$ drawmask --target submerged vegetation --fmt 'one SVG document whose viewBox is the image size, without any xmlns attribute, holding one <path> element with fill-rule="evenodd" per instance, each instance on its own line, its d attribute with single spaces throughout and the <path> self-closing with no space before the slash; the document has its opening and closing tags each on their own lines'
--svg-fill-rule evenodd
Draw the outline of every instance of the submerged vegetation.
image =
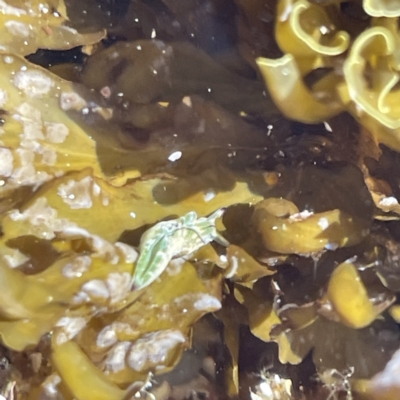
<svg viewBox="0 0 400 400">
<path fill-rule="evenodd" d="M 400 148 L 399 33 L 400 1 L 372 0 L 146 0 L 0 0 L 0 398 L 33 400 L 224 399 L 398 399 L 400 391 L 400 262 Z"/>
</svg>

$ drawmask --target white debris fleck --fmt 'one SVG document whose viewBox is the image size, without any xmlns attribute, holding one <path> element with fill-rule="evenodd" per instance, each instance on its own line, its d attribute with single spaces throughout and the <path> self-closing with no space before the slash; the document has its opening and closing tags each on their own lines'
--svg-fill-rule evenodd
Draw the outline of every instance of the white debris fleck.
<svg viewBox="0 0 400 400">
<path fill-rule="evenodd" d="M 92 259 L 88 256 L 84 255 L 82 256 L 78 256 L 72 261 L 64 266 L 62 273 L 65 277 L 69 278 L 73 278 L 80 277 L 86 272 L 88 271 L 91 265 L 92 261 Z"/>
<path fill-rule="evenodd" d="M 14 59 L 12 56 L 9 56 L 7 55 L 3 57 L 3 59 L 6 64 L 10 64 L 13 63 Z"/>
<path fill-rule="evenodd" d="M 323 230 L 327 229 L 328 228 L 330 224 L 328 219 L 324 217 L 320 218 L 318 222 L 318 226 Z"/>
<path fill-rule="evenodd" d="M 104 327 L 98 334 L 96 340 L 96 346 L 100 348 L 104 348 L 109 347 L 117 343 L 117 335 L 112 325 L 111 325 Z"/>
<path fill-rule="evenodd" d="M 30 36 L 31 32 L 30 26 L 24 23 L 12 20 L 8 20 L 5 24 L 5 26 L 10 33 L 15 36 L 26 37 Z"/>
<path fill-rule="evenodd" d="M 204 311 L 211 312 L 218 310 L 222 307 L 221 302 L 215 297 L 208 294 L 201 294 L 198 299 L 193 304 L 194 308 L 200 311 Z"/>
<path fill-rule="evenodd" d="M 103 281 L 98 279 L 94 279 L 94 280 L 89 281 L 82 285 L 81 290 L 89 295 L 90 297 L 103 299 L 107 299 L 110 295 L 108 289 L 106 285 Z"/>
<path fill-rule="evenodd" d="M 169 155 L 168 160 L 172 162 L 174 162 L 180 159 L 182 155 L 182 152 L 180 151 L 177 151 L 173 152 L 173 153 Z"/>
<path fill-rule="evenodd" d="M 328 122 L 324 121 L 323 123 L 326 130 L 326 131 L 331 132 L 333 132 L 332 128 L 329 124 Z"/>
<path fill-rule="evenodd" d="M 308 218 L 314 214 L 312 211 L 304 210 L 303 211 L 290 215 L 289 220 L 296 222 L 299 222 L 304 220 Z"/>
<path fill-rule="evenodd" d="M 132 344 L 126 340 L 125 342 L 121 342 L 116 345 L 109 351 L 105 360 L 104 367 L 106 372 L 117 372 L 122 370 L 126 367 L 125 360 L 127 352 Z"/>
<path fill-rule="evenodd" d="M 327 243 L 324 247 L 325 249 L 333 251 L 337 249 L 340 246 L 336 243 Z"/>
<path fill-rule="evenodd" d="M 215 198 L 216 194 L 213 190 L 209 190 L 204 193 L 204 201 L 207 202 L 208 202 Z"/>
<path fill-rule="evenodd" d="M 391 196 L 389 197 L 387 197 L 380 199 L 379 204 L 380 206 L 385 207 L 389 207 L 393 206 L 398 205 L 398 201 L 395 197 Z"/>
<path fill-rule="evenodd" d="M 20 71 L 15 74 L 13 82 L 16 87 L 27 95 L 31 97 L 41 97 L 49 93 L 54 84 L 53 80 L 49 77 L 43 72 L 38 70 L 29 70 L 25 71 Z"/>
<path fill-rule="evenodd" d="M 7 93 L 4 89 L 0 89 L 0 107 L 3 107 L 6 103 L 8 99 L 8 97 Z"/>
<path fill-rule="evenodd" d="M 0 176 L 5 177 L 10 177 L 13 171 L 13 166 L 14 160 L 13 155 L 10 149 L 6 148 L 0 148 Z"/>
<path fill-rule="evenodd" d="M 69 205 L 71 209 L 87 209 L 91 208 L 93 204 L 91 196 L 91 192 L 92 178 L 88 176 L 79 181 L 76 181 L 72 179 L 67 182 L 67 183 L 59 185 L 58 190 L 58 195 L 62 198 L 65 203 Z"/>
<path fill-rule="evenodd" d="M 69 134 L 69 130 L 67 126 L 63 123 L 59 123 L 47 122 L 45 125 L 46 139 L 48 139 L 51 143 L 55 143 L 59 144 L 64 142 L 66 138 Z"/>
<path fill-rule="evenodd" d="M 98 184 L 94 182 L 92 186 L 92 191 L 93 195 L 97 197 L 98 196 L 99 196 L 101 192 L 101 188 Z"/>
<path fill-rule="evenodd" d="M 137 337 L 140 332 L 138 331 L 134 331 L 128 323 L 122 322 L 113 322 L 112 324 L 105 327 L 100 331 L 97 337 L 96 341 L 96 345 L 101 348 L 104 348 L 112 346 L 118 341 L 118 334 L 121 333 L 125 336 L 128 335 Z"/>
<path fill-rule="evenodd" d="M 106 284 L 110 295 L 110 305 L 115 304 L 125 299 L 130 292 L 132 279 L 131 275 L 127 272 L 123 273 L 119 273 L 115 272 L 109 274 L 106 280 Z"/>
<path fill-rule="evenodd" d="M 185 342 L 185 337 L 179 330 L 164 330 L 149 333 L 144 335 L 131 345 L 127 358 L 127 362 L 130 367 L 131 368 L 136 371 L 141 371 L 150 367 L 159 366 L 166 361 L 169 354 L 178 344 Z"/>
<path fill-rule="evenodd" d="M 57 322 L 56 326 L 62 328 L 60 332 L 57 333 L 56 339 L 58 344 L 61 344 L 72 339 L 86 326 L 86 322 L 85 318 L 81 317 L 63 317 Z"/>
<path fill-rule="evenodd" d="M 192 106 L 192 102 L 190 96 L 186 96 L 182 99 L 182 103 L 184 103 L 187 107 L 191 108 Z"/>
</svg>

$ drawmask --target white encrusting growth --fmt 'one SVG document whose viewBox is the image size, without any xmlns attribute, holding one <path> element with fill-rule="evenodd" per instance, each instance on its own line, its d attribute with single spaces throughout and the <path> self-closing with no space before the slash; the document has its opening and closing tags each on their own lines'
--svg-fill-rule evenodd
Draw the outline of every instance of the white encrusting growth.
<svg viewBox="0 0 400 400">
<path fill-rule="evenodd" d="M 17 249 L 13 249 L 9 248 L 11 249 L 7 249 L 8 254 L 3 254 L 2 258 L 10 268 L 15 268 L 20 266 L 29 260 L 29 257 L 26 256 L 21 252 Z"/>
<path fill-rule="evenodd" d="M 192 306 L 197 310 L 207 312 L 213 312 L 219 310 L 222 306 L 220 301 L 215 297 L 205 293 L 189 293 L 175 298 L 174 301 L 175 305 L 181 309 L 185 309 Z"/>
<path fill-rule="evenodd" d="M 92 259 L 88 256 L 86 255 L 82 255 L 84 256 L 78 256 L 73 260 L 64 266 L 63 270 L 62 271 L 63 275 L 68 278 L 74 278 L 81 277 L 84 273 L 88 271 L 92 263 Z"/>
<path fill-rule="evenodd" d="M 208 294 L 198 294 L 198 300 L 195 301 L 193 305 L 195 309 L 202 311 L 206 311 L 208 312 L 220 310 L 222 306 L 220 301 L 215 297 Z"/>
<path fill-rule="evenodd" d="M 117 372 L 129 367 L 134 370 L 140 372 L 152 367 L 161 367 L 167 360 L 171 351 L 175 349 L 177 345 L 184 343 L 186 340 L 181 331 L 171 329 L 146 333 L 134 342 L 124 341 L 112 344 L 113 347 L 109 350 L 104 363 L 104 369 L 106 373 Z M 116 337 L 115 331 L 119 328 L 111 326 L 108 326 L 102 330 L 97 339 L 97 345 L 101 344 L 107 347 L 113 342 Z"/>
<path fill-rule="evenodd" d="M 131 288 L 131 278 L 132 280 L 131 274 L 127 272 L 121 273 L 114 272 L 109 274 L 106 280 L 106 284 L 109 292 L 110 302 L 111 305 L 115 304 L 125 299 L 129 293 Z"/>
<path fill-rule="evenodd" d="M 98 333 L 96 340 L 96 345 L 101 348 L 106 348 L 112 346 L 118 342 L 118 334 L 120 333 L 126 336 L 127 335 L 134 336 L 138 336 L 140 332 L 138 331 L 134 331 L 131 326 L 127 323 L 121 322 L 113 322 L 112 324 L 105 327 Z"/>
<path fill-rule="evenodd" d="M 45 197 L 39 197 L 33 204 L 22 212 L 15 210 L 8 215 L 14 221 L 28 221 L 31 225 L 31 233 L 39 237 L 47 240 L 51 240 L 57 237 L 65 239 L 72 238 L 85 238 L 94 252 L 99 256 L 112 264 L 116 264 L 121 261 L 125 262 L 129 262 L 137 256 L 136 250 L 125 244 L 114 245 L 97 235 L 91 233 L 65 218 L 58 218 L 57 210 L 49 206 Z M 125 276 L 123 279 L 125 288 L 127 279 Z M 113 285 L 111 277 L 110 285 Z M 112 297 L 118 297 L 117 295 Z"/>
<path fill-rule="evenodd" d="M 104 327 L 98 334 L 96 339 L 96 343 L 97 347 L 104 348 L 110 347 L 110 346 L 114 345 L 118 341 L 116 332 L 112 325 L 111 325 Z"/>
<path fill-rule="evenodd" d="M 65 203 L 69 205 L 71 209 L 87 209 L 91 208 L 93 204 L 91 196 L 93 179 L 89 176 L 88 176 L 79 181 L 71 179 L 66 183 L 59 185 L 58 190 L 58 195 L 62 198 Z"/>
<path fill-rule="evenodd" d="M 9 15 L 13 15 L 17 16 L 26 15 L 27 13 L 24 9 L 11 6 L 6 2 L 4 0 L 0 0 L 0 13 L 2 14 Z"/>
<path fill-rule="evenodd" d="M 54 143 L 60 144 L 63 143 L 69 134 L 69 130 L 67 126 L 65 124 L 61 123 L 46 122 L 45 124 L 45 128 L 46 138 L 49 142 Z"/>
<path fill-rule="evenodd" d="M 100 279 L 94 279 L 83 284 L 81 288 L 82 292 L 87 294 L 91 299 L 101 299 L 108 300 L 111 306 L 122 301 L 127 297 L 130 292 L 131 286 L 131 276 L 128 272 L 122 273 L 114 272 L 109 274 L 104 281 Z"/>
<path fill-rule="evenodd" d="M 92 298 L 97 299 L 107 299 L 109 296 L 109 292 L 105 282 L 99 279 L 95 279 L 90 281 L 89 281 L 82 285 L 81 290 Z"/>
<path fill-rule="evenodd" d="M 14 160 L 13 155 L 10 149 L 6 148 L 1 148 L 0 146 L 0 176 L 3 177 L 7 177 L 11 176 L 13 170 L 13 166 Z"/>
<path fill-rule="evenodd" d="M 0 89 L 0 107 L 3 107 L 6 103 L 8 99 L 8 95 L 7 93 L 4 89 Z"/>
<path fill-rule="evenodd" d="M 117 344 L 109 351 L 105 360 L 104 369 L 105 367 L 105 372 L 117 372 L 123 370 L 126 366 L 125 360 L 127 352 L 131 345 L 131 343 L 127 341 L 121 342 Z"/>
<path fill-rule="evenodd" d="M 56 164 L 57 160 L 57 153 L 55 149 L 46 142 L 57 143 L 62 143 L 68 133 L 68 129 L 65 125 L 52 123 L 43 122 L 41 112 L 31 104 L 24 102 L 15 109 L 16 113 L 12 115 L 14 120 L 22 123 L 22 132 L 20 135 L 20 142 L 13 155 L 14 159 L 12 172 L 9 181 L 11 184 L 22 185 L 39 185 L 53 177 L 46 172 L 37 170 L 37 165 L 46 165 L 51 166 Z"/>
<path fill-rule="evenodd" d="M 29 70 L 22 70 L 17 72 L 14 77 L 13 81 L 15 86 L 25 94 L 30 97 L 35 97 L 33 98 L 42 97 L 49 93 L 54 85 L 54 81 L 43 72 L 38 70 L 31 69 Z"/>
<path fill-rule="evenodd" d="M 61 109 L 65 111 L 70 110 L 74 110 L 78 111 L 85 107 L 87 104 L 85 100 L 75 92 L 62 92 L 59 99 Z"/>
<path fill-rule="evenodd" d="M 131 246 L 121 242 L 116 242 L 114 245 L 123 257 L 126 263 L 133 263 L 137 260 L 138 256 L 138 252 Z"/>
<path fill-rule="evenodd" d="M 146 334 L 133 343 L 127 355 L 127 363 L 132 369 L 140 372 L 146 368 L 148 364 L 160 366 L 165 363 L 170 352 L 172 350 L 179 344 L 185 342 L 185 337 L 179 330 L 163 330 Z"/>
<path fill-rule="evenodd" d="M 11 34 L 18 37 L 18 36 L 23 37 L 29 37 L 31 33 L 31 29 L 29 25 L 18 21 L 12 20 L 8 20 L 4 25 Z"/>
<path fill-rule="evenodd" d="M 85 318 L 81 317 L 63 317 L 56 323 L 56 327 L 62 328 L 56 333 L 56 340 L 59 345 L 68 341 L 72 339 L 86 326 L 86 322 Z"/>
</svg>

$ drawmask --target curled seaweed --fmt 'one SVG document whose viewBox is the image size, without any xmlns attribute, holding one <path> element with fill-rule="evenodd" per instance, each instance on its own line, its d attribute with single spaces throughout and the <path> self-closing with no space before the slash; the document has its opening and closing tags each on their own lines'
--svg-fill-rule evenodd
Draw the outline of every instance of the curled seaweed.
<svg viewBox="0 0 400 400">
<path fill-rule="evenodd" d="M 338 266 L 333 273 L 330 279 L 327 292 L 327 298 L 336 312 L 339 316 L 342 322 L 353 328 L 362 328 L 369 325 L 380 314 L 375 309 L 372 303 L 369 299 L 366 289 L 354 265 L 349 262 L 345 262 Z"/>
<path fill-rule="evenodd" d="M 398 296 L 398 181 L 385 179 L 394 163 L 380 170 L 378 148 L 365 149 L 354 126 L 337 114 L 348 110 L 378 141 L 399 150 L 398 82 L 400 41 L 396 16 L 386 17 L 395 2 L 364 1 L 365 15 L 360 2 L 333 0 L 280 0 L 275 14 L 276 1 L 212 0 L 187 2 L 188 19 L 178 0 L 129 2 L 121 27 L 115 14 L 95 22 L 97 2 L 83 2 L 91 26 L 113 25 L 105 42 L 95 47 L 84 47 L 84 64 L 69 70 L 58 67 L 59 74 L 80 83 L 73 84 L 13 53 L 24 55 L 39 48 L 65 48 L 97 42 L 104 32 L 79 35 L 72 27 L 82 6 L 73 0 L 70 26 L 63 1 L 0 2 L 0 44 L 7 53 L 0 54 L 0 339 L 9 354 L 36 351 L 47 337 L 47 354 L 42 371 L 36 356 L 31 363 L 41 374 L 31 383 L 29 399 L 62 395 L 66 399 L 125 399 L 143 396 L 177 399 L 187 396 L 176 391 L 181 369 L 189 363 L 190 389 L 202 387 L 213 398 L 224 398 L 223 391 L 232 397 L 249 396 L 246 372 L 265 380 L 249 393 L 255 396 L 263 389 L 301 399 L 309 377 L 300 376 L 307 365 L 333 396 L 344 389 L 350 397 L 358 379 L 367 379 L 383 368 L 395 348 L 399 348 L 398 305 L 389 308 Z M 196 28 L 217 17 L 232 28 L 236 12 L 239 26 L 221 56 L 192 34 L 191 17 Z M 288 122 L 269 101 L 255 72 L 238 57 L 234 42 L 252 67 L 257 63 L 271 96 L 284 115 L 303 124 Z M 204 348 L 198 346 L 195 332 L 199 319 L 213 321 L 214 328 L 201 333 Z M 256 343 L 257 361 L 246 367 L 247 338 Z M 271 46 L 250 43 L 263 28 Z M 375 191 L 374 204 L 394 220 L 380 218 L 368 192 Z M 0 395 L 9 396 L 9 385 L 3 385 L 0 372 Z M 230 20 L 216 9 L 227 6 Z M 223 370 L 226 385 L 216 388 Z M 381 7 L 381 18 L 367 9 Z M 296 378 L 282 379 L 281 370 Z M 369 168 L 360 159 L 371 157 Z M 158 9 L 165 18 L 156 23 Z M 219 235 L 223 223 L 227 240 Z M 99 1 L 105 8 L 115 2 Z"/>
<path fill-rule="evenodd" d="M 287 54 L 281 58 L 276 60 L 261 58 L 257 58 L 257 64 L 273 99 L 284 114 L 290 118 L 307 123 L 315 123 L 330 118 L 334 116 L 343 110 L 343 105 L 338 102 L 335 95 L 328 96 L 328 101 L 324 103 L 313 96 L 313 93 L 307 87 L 303 81 L 301 76 L 301 72 L 294 56 L 290 54 Z M 301 109 L 297 106 L 302 103 Z"/>
<path fill-rule="evenodd" d="M 336 56 L 345 52 L 349 46 L 350 38 L 348 33 L 344 31 L 338 31 L 330 19 L 329 15 L 323 7 L 312 4 L 305 0 L 291 1 L 283 0 L 278 3 L 276 30 L 276 39 L 282 51 L 303 59 L 310 58 L 312 59 L 307 63 L 314 68 L 324 64 L 318 61 L 318 57 L 331 56 Z"/>
<path fill-rule="evenodd" d="M 262 201 L 256 205 L 254 214 L 252 220 L 253 224 L 261 235 L 264 246 L 269 250 L 280 253 L 287 254 L 293 253 L 300 254 L 306 254 L 321 251 L 325 249 L 335 249 L 339 247 L 345 247 L 354 245 L 358 243 L 365 237 L 368 232 L 364 223 L 349 215 L 339 210 L 333 210 L 315 214 L 307 211 L 300 212 L 293 203 L 283 199 L 276 199 L 273 198 Z"/>
<path fill-rule="evenodd" d="M 396 85 L 399 81 L 398 70 L 398 63 L 396 55 L 397 42 L 393 32 L 386 28 L 378 26 L 367 30 L 357 38 L 344 65 L 343 69 L 347 87 L 341 87 L 341 96 L 344 103 L 348 100 L 354 102 L 354 112 L 360 120 L 371 132 L 377 141 L 388 145 L 396 149 L 400 149 L 399 138 L 399 119 L 398 100 L 399 94 Z M 367 81 L 366 75 L 367 68 L 370 69 L 371 78 Z"/>
<path fill-rule="evenodd" d="M 93 396 L 97 399 L 102 400 L 120 400 L 124 398 L 126 392 L 108 380 L 106 375 L 96 368 L 82 351 L 76 343 L 70 341 L 60 344 L 56 344 L 53 348 L 52 360 L 57 371 L 64 383 L 77 400 L 85 400 Z M 75 368 L 70 368 L 71 363 L 75 365 Z"/>
<path fill-rule="evenodd" d="M 398 0 L 363 0 L 363 7 L 366 13 L 371 16 L 376 17 L 384 17 L 391 18 L 400 16 L 400 4 Z"/>
</svg>

